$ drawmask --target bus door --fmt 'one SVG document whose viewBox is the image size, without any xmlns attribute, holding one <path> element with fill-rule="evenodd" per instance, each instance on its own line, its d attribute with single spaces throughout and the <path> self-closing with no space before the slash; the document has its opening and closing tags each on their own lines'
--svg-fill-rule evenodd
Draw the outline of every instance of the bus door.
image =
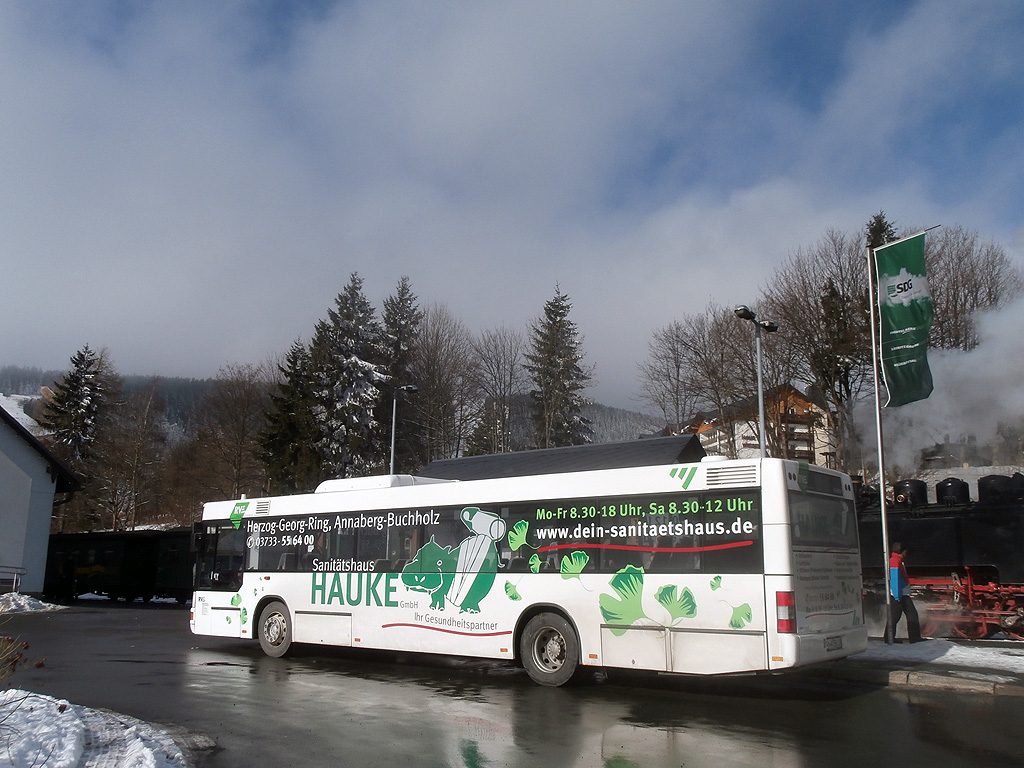
<svg viewBox="0 0 1024 768">
<path fill-rule="evenodd" d="M 193 533 L 193 550 L 195 554 L 194 593 L 191 624 L 194 633 L 240 638 L 242 625 L 238 595 L 241 588 L 244 565 L 245 535 L 228 521 L 203 521 L 195 525 Z"/>
</svg>

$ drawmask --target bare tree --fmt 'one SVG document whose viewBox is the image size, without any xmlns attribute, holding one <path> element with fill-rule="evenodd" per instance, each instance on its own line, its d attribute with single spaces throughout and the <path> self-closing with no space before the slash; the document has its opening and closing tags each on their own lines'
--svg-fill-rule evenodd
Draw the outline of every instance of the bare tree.
<svg viewBox="0 0 1024 768">
<path fill-rule="evenodd" d="M 202 464 L 201 477 L 211 492 L 224 499 L 238 498 L 242 494 L 260 495 L 266 483 L 266 473 L 261 457 L 260 437 L 264 429 L 269 402 L 269 391 L 273 378 L 272 367 L 247 364 L 231 364 L 221 368 L 211 391 L 202 406 L 196 453 Z"/>
<path fill-rule="evenodd" d="M 969 351 L 977 346 L 976 315 L 978 311 L 997 307 L 1020 295 L 1024 289 L 1021 271 L 1013 264 L 1002 246 L 992 242 L 981 242 L 977 232 L 955 225 L 935 230 L 926 237 L 926 262 L 930 288 L 935 310 L 929 343 L 933 347 Z"/>
<path fill-rule="evenodd" d="M 814 247 L 798 250 L 776 274 L 766 288 L 761 305 L 766 315 L 787 329 L 798 368 L 795 373 L 796 380 L 825 399 L 830 423 L 827 432 L 833 436 L 836 465 L 843 470 L 860 471 L 860 455 L 853 416 L 854 406 L 871 382 L 871 352 L 867 292 L 866 250 L 859 237 L 852 238 L 836 230 L 830 230 Z"/>
<path fill-rule="evenodd" d="M 648 358 L 639 364 L 640 400 L 660 411 L 668 426 L 680 433 L 688 426 L 697 409 L 699 386 L 692 371 L 689 335 L 683 322 L 675 320 L 663 328 L 655 330 L 648 346 Z"/>
<path fill-rule="evenodd" d="M 516 426 L 524 423 L 527 417 L 525 396 L 528 384 L 522 363 L 525 350 L 525 340 L 520 332 L 503 327 L 481 333 L 472 343 L 476 359 L 476 382 L 483 400 L 483 407 L 471 440 L 473 453 L 505 453 L 521 447 L 514 445 L 514 436 L 523 430 Z"/>
<path fill-rule="evenodd" d="M 656 331 L 649 345 L 649 357 L 640 367 L 641 391 L 644 400 L 661 410 L 666 419 L 682 428 L 699 419 L 721 425 L 731 424 L 735 411 L 733 407 L 744 392 L 742 383 L 751 351 L 745 346 L 748 341 L 731 310 L 710 303 L 702 313 L 687 315 Z M 725 440 L 724 453 L 736 456 L 735 434 L 731 428 L 721 432 Z"/>
<path fill-rule="evenodd" d="M 203 454 L 195 434 L 167 446 L 158 479 L 158 501 L 161 523 L 177 526 L 188 526 L 201 518 L 202 506 L 207 501 L 215 500 L 210 490 L 203 463 Z"/>
<path fill-rule="evenodd" d="M 410 402 L 415 418 L 425 429 L 425 461 L 461 456 L 465 441 L 479 410 L 479 394 L 472 340 L 465 326 L 443 305 L 433 304 L 424 311 L 411 371 L 419 392 Z"/>
<path fill-rule="evenodd" d="M 163 420 L 163 406 L 156 394 L 157 381 L 153 380 L 145 387 L 135 392 L 112 411 L 110 422 L 99 442 L 101 471 L 97 476 L 96 500 L 101 513 L 101 519 L 109 520 L 110 530 L 134 530 L 137 525 L 148 521 L 148 515 L 157 497 L 157 478 L 160 472 L 165 436 Z"/>
</svg>

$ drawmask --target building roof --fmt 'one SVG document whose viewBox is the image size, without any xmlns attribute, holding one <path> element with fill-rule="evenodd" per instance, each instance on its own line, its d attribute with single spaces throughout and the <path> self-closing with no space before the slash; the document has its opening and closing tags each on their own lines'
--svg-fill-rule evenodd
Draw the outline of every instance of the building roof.
<svg viewBox="0 0 1024 768">
<path fill-rule="evenodd" d="M 706 454 L 697 437 L 693 434 L 628 441 L 468 457 L 430 462 L 419 474 L 425 477 L 460 480 L 472 480 L 606 469 L 696 462 Z"/>
<path fill-rule="evenodd" d="M 69 493 L 78 490 L 81 486 L 81 482 L 71 469 L 46 448 L 22 423 L 0 405 L 0 421 L 6 424 L 16 433 L 36 452 L 47 462 L 49 473 L 56 478 L 56 493 Z"/>
</svg>

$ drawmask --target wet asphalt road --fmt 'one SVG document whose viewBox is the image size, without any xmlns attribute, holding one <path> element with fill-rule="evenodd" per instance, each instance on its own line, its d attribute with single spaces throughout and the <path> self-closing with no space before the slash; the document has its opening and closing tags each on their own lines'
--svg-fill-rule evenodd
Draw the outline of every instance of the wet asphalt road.
<svg viewBox="0 0 1024 768">
<path fill-rule="evenodd" d="M 349 766 L 521 766 L 641 768 L 858 766 L 897 763 L 903 768 L 1018 764 L 1024 709 L 1016 698 L 955 695 L 948 692 L 903 692 L 840 684 L 809 675 L 736 680 L 686 680 L 630 675 L 573 688 L 551 689 L 535 686 L 522 671 L 505 664 L 315 648 L 282 660 L 264 657 L 255 643 L 194 636 L 188 630 L 188 610 L 180 608 L 94 604 L 53 613 L 14 614 L 0 617 L 0 632 L 28 641 L 31 660 L 44 660 L 43 667 L 25 667 L 11 682 L 14 686 L 205 735 L 217 746 L 195 753 L 198 768 L 233 768 Z"/>
</svg>

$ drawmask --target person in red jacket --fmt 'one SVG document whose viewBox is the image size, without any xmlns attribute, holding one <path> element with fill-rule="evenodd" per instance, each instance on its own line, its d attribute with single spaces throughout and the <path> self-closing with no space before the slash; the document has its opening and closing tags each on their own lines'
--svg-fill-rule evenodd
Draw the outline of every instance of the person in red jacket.
<svg viewBox="0 0 1024 768">
<path fill-rule="evenodd" d="M 893 608 L 891 620 L 892 637 L 895 637 L 897 626 L 902 615 L 906 615 L 908 640 L 912 643 L 922 641 L 919 617 L 910 593 L 910 584 L 905 563 L 906 550 L 898 543 L 894 543 L 889 563 L 890 585 L 893 601 Z"/>
</svg>

